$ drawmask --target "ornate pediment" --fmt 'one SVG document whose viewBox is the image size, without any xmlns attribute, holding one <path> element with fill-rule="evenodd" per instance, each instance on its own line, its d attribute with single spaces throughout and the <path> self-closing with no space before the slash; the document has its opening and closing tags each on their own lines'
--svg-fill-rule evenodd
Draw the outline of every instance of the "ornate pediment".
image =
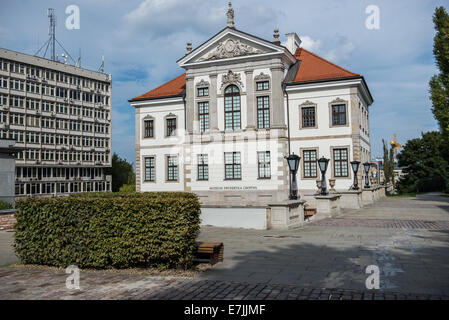
<svg viewBox="0 0 449 320">
<path fill-rule="evenodd" d="M 229 84 L 235 84 L 241 86 L 239 87 L 243 87 L 243 84 L 241 80 L 241 76 L 239 73 L 235 73 L 231 70 L 229 70 L 228 73 L 223 75 L 222 80 L 221 89 Z"/>
<path fill-rule="evenodd" d="M 332 103 L 330 104 L 341 103 L 347 103 L 347 101 L 342 99 L 338 97 L 329 103 Z"/>
<path fill-rule="evenodd" d="M 197 60 L 200 61 L 205 61 L 214 60 L 244 56 L 250 55 L 259 54 L 263 53 L 263 51 L 259 49 L 255 48 L 244 43 L 239 39 L 228 38 L 226 40 L 218 42 L 218 45 L 210 52 L 204 56 Z"/>
<path fill-rule="evenodd" d="M 306 101 L 299 105 L 300 106 L 308 106 L 315 105 L 317 104 L 309 100 L 306 100 Z"/>
<path fill-rule="evenodd" d="M 257 81 L 265 80 L 269 80 L 270 79 L 270 75 L 266 74 L 262 72 L 259 75 L 255 76 L 254 80 Z"/>
<path fill-rule="evenodd" d="M 204 80 L 205 79 L 200 79 L 202 80 L 195 85 L 198 87 L 209 87 L 210 83 L 209 82 Z"/>
</svg>

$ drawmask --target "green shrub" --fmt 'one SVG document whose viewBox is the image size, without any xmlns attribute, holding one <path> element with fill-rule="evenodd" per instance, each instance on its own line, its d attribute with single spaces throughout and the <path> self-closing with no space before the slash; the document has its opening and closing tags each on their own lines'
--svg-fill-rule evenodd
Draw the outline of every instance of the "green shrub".
<svg viewBox="0 0 449 320">
<path fill-rule="evenodd" d="M 121 186 L 119 190 L 120 193 L 134 193 L 136 192 L 136 188 L 135 184 L 126 184 L 122 186 Z"/>
<path fill-rule="evenodd" d="M 80 198 L 180 198 L 195 199 L 199 199 L 195 194 L 186 192 L 87 192 L 85 193 L 76 193 L 70 194 L 71 197 Z"/>
<path fill-rule="evenodd" d="M 13 208 L 11 204 L 7 202 L 3 201 L 0 200 L 0 210 L 12 209 Z"/>
<path fill-rule="evenodd" d="M 182 267 L 187 268 L 191 266 L 200 219 L 200 205 L 196 196 L 173 197 L 147 196 L 145 197 L 79 197 L 28 199 L 17 201 L 15 244 L 16 253 L 23 263 L 65 267 L 72 264 L 82 268 L 103 268 L 158 267 Z"/>
</svg>

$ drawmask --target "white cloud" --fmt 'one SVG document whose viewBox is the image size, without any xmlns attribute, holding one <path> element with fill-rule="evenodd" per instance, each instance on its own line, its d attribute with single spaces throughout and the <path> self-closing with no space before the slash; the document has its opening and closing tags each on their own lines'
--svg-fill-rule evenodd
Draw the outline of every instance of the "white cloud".
<svg viewBox="0 0 449 320">
<path fill-rule="evenodd" d="M 349 60 L 353 52 L 354 52 L 355 48 L 354 44 L 345 37 L 343 36 L 336 36 L 335 39 L 336 44 L 334 45 L 335 47 L 324 54 L 324 58 L 325 58 L 335 63 L 343 62 L 344 61 Z"/>
<path fill-rule="evenodd" d="M 301 42 L 301 47 L 302 47 L 312 52 L 318 52 L 320 49 L 322 42 L 321 44 L 321 40 L 315 40 L 311 38 L 312 37 L 305 35 L 307 36 L 300 36 Z"/>
</svg>

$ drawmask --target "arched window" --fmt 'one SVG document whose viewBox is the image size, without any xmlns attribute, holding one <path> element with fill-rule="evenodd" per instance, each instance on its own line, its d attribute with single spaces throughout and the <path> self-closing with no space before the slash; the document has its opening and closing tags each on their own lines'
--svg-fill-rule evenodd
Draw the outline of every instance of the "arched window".
<svg viewBox="0 0 449 320">
<path fill-rule="evenodd" d="M 239 88 L 235 85 L 229 85 L 225 90 L 224 98 L 225 118 L 225 130 L 236 130 L 241 128 L 241 112 L 240 93 Z"/>
</svg>

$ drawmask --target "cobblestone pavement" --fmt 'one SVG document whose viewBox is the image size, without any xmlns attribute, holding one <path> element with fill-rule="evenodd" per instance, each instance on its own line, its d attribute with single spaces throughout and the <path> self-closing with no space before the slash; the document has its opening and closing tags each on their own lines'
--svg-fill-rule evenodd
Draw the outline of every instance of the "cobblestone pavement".
<svg viewBox="0 0 449 320">
<path fill-rule="evenodd" d="M 0 299 L 316 299 L 446 299 L 449 295 L 449 211 L 449 198 L 433 195 L 407 199 L 386 199 L 364 209 L 348 211 L 335 218 L 310 223 L 300 229 L 284 231 L 235 229 L 202 226 L 199 240 L 224 242 L 224 261 L 192 278 L 152 277 L 148 275 L 81 271 L 81 290 L 70 291 L 64 287 L 67 276 L 63 270 L 11 268 L 0 268 Z M 12 262 L 12 233 L 0 231 L 0 261 Z M 365 270 L 371 264 L 380 268 L 380 290 L 367 291 L 365 284 L 368 275 Z"/>
<path fill-rule="evenodd" d="M 439 230 L 449 230 L 449 221 L 436 221 L 414 220 L 407 220 L 385 219 L 361 219 L 339 218 L 328 218 L 323 220 L 315 221 L 311 222 L 310 225 L 317 226 L 349 227 L 358 227 L 381 228 L 416 229 Z"/>
<path fill-rule="evenodd" d="M 21 268 L 0 268 L 0 277 L 2 281 L 0 296 L 0 300 L 19 299 L 88 299 L 163 300 L 281 300 L 430 300 L 449 300 L 448 296 L 391 292 L 384 292 L 377 290 L 368 291 L 350 290 L 334 288 L 315 288 L 290 285 L 253 284 L 247 283 L 201 280 L 178 278 L 150 277 L 142 275 L 85 271 L 80 273 L 80 289 L 69 290 L 64 286 L 68 275 L 62 270 L 29 270 Z"/>
</svg>

